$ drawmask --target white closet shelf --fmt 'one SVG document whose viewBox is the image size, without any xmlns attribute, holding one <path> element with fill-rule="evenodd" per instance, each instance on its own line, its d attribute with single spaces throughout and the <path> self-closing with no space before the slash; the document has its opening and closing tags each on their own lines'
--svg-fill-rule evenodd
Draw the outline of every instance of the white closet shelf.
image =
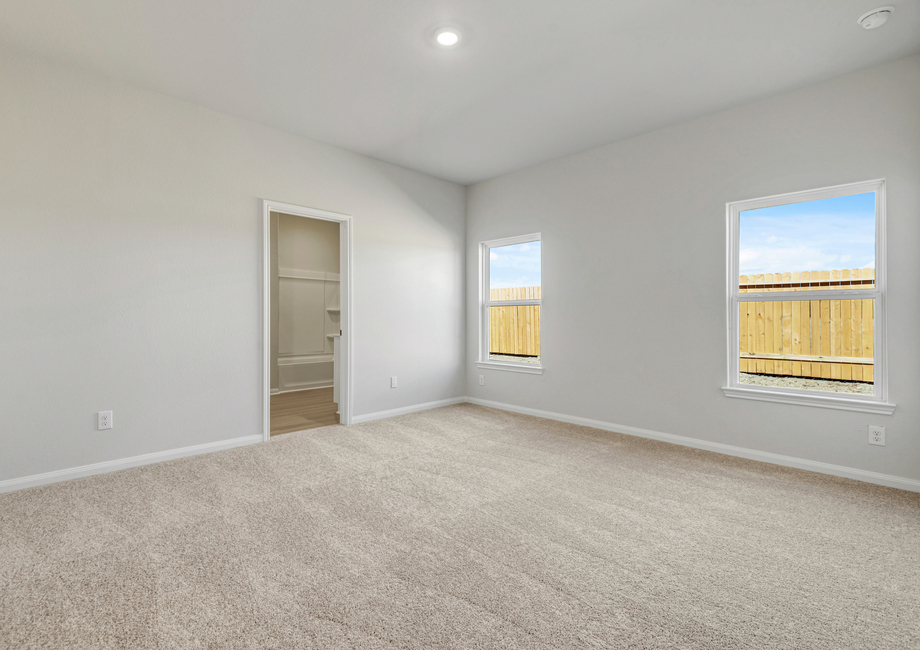
<svg viewBox="0 0 920 650">
<path fill-rule="evenodd" d="M 332 281 L 336 282 L 340 281 L 340 275 L 333 273 L 279 267 L 278 272 L 279 278 Z"/>
</svg>

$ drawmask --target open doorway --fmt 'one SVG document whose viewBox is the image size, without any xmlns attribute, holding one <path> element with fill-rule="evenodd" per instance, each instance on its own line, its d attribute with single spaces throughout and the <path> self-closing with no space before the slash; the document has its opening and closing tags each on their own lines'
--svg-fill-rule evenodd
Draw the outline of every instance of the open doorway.
<svg viewBox="0 0 920 650">
<path fill-rule="evenodd" d="M 350 392 L 349 318 L 350 218 L 344 215 L 263 200 L 265 273 L 264 328 L 264 407 L 263 438 L 317 427 L 350 422 L 349 396 Z"/>
</svg>

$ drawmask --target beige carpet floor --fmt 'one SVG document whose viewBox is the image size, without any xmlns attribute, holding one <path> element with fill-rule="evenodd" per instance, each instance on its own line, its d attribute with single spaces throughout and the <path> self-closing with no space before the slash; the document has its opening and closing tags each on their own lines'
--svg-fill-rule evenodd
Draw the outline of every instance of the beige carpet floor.
<svg viewBox="0 0 920 650">
<path fill-rule="evenodd" d="M 819 649 L 920 648 L 920 495 L 469 405 L 460 405 L 350 427 L 334 426 L 279 436 L 267 443 L 0 495 L 0 648 L 215 648 L 671 648 L 678 649 L 798 648 Z"/>
</svg>

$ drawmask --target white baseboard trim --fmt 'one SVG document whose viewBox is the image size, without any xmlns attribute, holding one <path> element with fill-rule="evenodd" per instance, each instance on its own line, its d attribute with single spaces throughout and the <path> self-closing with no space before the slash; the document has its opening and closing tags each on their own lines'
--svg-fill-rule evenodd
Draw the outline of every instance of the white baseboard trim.
<svg viewBox="0 0 920 650">
<path fill-rule="evenodd" d="M 467 402 L 469 398 L 463 397 L 457 397 L 448 399 L 419 404 L 390 410 L 355 416 L 352 417 L 352 424 L 357 424 L 411 413 L 426 410 Z"/>
<path fill-rule="evenodd" d="M 610 431 L 677 444 L 743 458 L 853 479 L 869 483 L 920 493 L 920 481 L 891 475 L 755 450 L 698 439 L 568 415 L 567 415 L 469 397 L 465 400 L 470 403 L 513 412 Z"/>
<path fill-rule="evenodd" d="M 353 417 L 353 424 L 357 424 L 465 402 L 517 413 L 677 444 L 743 458 L 843 477 L 913 492 L 920 492 L 920 481 L 912 479 L 803 459 L 623 425 L 469 397 L 457 397 L 388 410 Z M 104 462 L 12 479 L 0 481 L 0 494 L 62 481 L 226 449 L 262 442 L 262 435 L 253 435 Z"/>
<path fill-rule="evenodd" d="M 302 387 L 298 384 L 292 385 L 292 387 L 281 390 L 276 390 L 270 394 L 283 394 L 295 392 L 299 392 L 324 388 L 331 388 L 335 385 L 331 382 L 320 382 L 315 385 L 311 384 L 306 384 Z"/>
<path fill-rule="evenodd" d="M 333 387 L 333 379 L 325 379 L 308 382 L 301 382 L 289 384 L 285 384 L 284 387 L 279 389 L 275 394 L 279 394 L 291 392 L 295 392 L 305 390 Z"/>
<path fill-rule="evenodd" d="M 2 481 L 0 481 L 0 494 L 33 487 L 149 464 L 252 444 L 263 441 L 261 435 L 249 436 L 147 454 L 60 470 Z"/>
<path fill-rule="evenodd" d="M 305 365 L 320 363 L 334 363 L 334 355 L 330 353 L 319 353 L 319 354 L 279 356 L 277 362 L 278 367 L 288 366 Z"/>
</svg>

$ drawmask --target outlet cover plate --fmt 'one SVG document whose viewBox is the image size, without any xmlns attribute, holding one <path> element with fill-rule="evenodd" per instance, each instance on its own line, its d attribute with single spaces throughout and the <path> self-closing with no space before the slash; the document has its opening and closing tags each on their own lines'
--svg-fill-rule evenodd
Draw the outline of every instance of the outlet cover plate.
<svg viewBox="0 0 920 650">
<path fill-rule="evenodd" d="M 869 444 L 874 445 L 885 446 L 885 426 L 868 425 L 868 440 Z"/>
<path fill-rule="evenodd" d="M 113 411 L 103 411 L 97 413 L 97 430 L 105 430 L 113 428 Z"/>
</svg>

